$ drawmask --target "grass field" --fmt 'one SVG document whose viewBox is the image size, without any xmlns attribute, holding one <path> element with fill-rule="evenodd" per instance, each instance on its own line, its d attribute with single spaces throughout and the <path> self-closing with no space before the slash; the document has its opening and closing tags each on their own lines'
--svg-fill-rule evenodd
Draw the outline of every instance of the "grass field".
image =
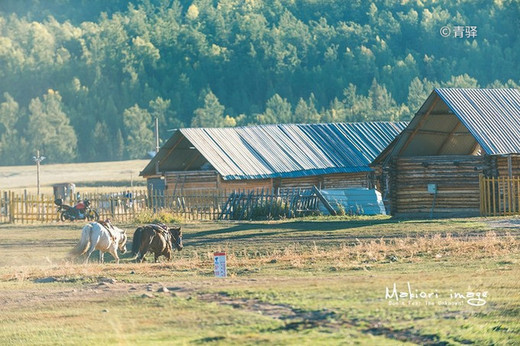
<svg viewBox="0 0 520 346">
<path fill-rule="evenodd" d="M 394 345 L 410 344 L 441 345 L 475 344 L 482 345 L 520 344 L 520 241 L 519 220 L 478 218 L 423 221 L 396 220 L 385 217 L 350 219 L 322 218 L 287 221 L 248 223 L 190 223 L 184 225 L 184 250 L 175 254 L 173 262 L 136 264 L 127 253 L 119 264 L 78 264 L 65 258 L 79 238 L 81 224 L 31 225 L 0 225 L 0 304 L 0 345 L 48 344 L 120 344 L 124 345 L 191 344 L 242 345 L 246 344 L 287 345 L 337 345 L 341 344 Z M 213 251 L 227 251 L 228 278 L 215 278 L 213 274 Z M 137 225 L 118 225 L 132 233 Z"/>
<path fill-rule="evenodd" d="M 87 192 L 93 189 L 102 187 L 106 185 L 113 186 L 117 184 L 122 184 L 127 187 L 137 184 L 144 184 L 144 179 L 138 175 L 150 161 L 147 160 L 132 160 L 128 161 L 101 162 L 85 163 L 59 164 L 45 164 L 44 160 L 40 169 L 40 177 L 41 193 L 52 195 L 52 185 L 58 183 L 74 183 L 81 188 L 81 192 Z M 32 193 L 36 192 L 37 179 L 36 176 L 36 165 L 28 166 L 0 166 L 0 189 L 4 190 L 23 191 L 24 189 Z"/>
</svg>

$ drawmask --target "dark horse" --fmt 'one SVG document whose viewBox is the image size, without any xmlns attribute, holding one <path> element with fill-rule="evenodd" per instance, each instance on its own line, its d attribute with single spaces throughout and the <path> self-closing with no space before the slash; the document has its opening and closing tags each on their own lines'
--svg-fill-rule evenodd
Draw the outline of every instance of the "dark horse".
<svg viewBox="0 0 520 346">
<path fill-rule="evenodd" d="M 156 263 L 159 256 L 164 255 L 169 261 L 172 258 L 173 246 L 179 251 L 183 249 L 182 240 L 182 233 L 180 227 L 169 227 L 163 224 L 151 224 L 137 228 L 133 236 L 132 249 L 132 253 L 137 256 L 136 259 L 139 262 L 143 262 L 145 256 L 149 251 L 154 253 L 154 260 Z"/>
</svg>

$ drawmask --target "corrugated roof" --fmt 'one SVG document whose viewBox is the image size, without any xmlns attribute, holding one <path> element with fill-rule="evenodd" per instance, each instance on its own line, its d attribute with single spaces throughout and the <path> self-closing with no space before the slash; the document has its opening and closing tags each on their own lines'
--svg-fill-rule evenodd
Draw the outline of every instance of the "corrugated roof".
<svg viewBox="0 0 520 346">
<path fill-rule="evenodd" d="M 401 134 L 374 160 L 373 164 L 387 162 L 392 156 L 422 156 L 487 154 L 491 155 L 514 154 L 520 153 L 520 91 L 513 89 L 476 89 L 454 88 L 438 88 L 433 91 Z"/>
<path fill-rule="evenodd" d="M 486 153 L 491 155 L 502 154 L 520 153 L 520 91 L 513 89 L 471 89 L 449 88 L 440 88 L 435 91 L 472 134 Z"/>
<path fill-rule="evenodd" d="M 170 156 L 175 156 L 175 151 L 185 139 L 220 173 L 224 180 L 293 177 L 332 173 L 359 172 L 372 170 L 367 166 L 405 127 L 407 123 L 381 122 L 365 123 L 305 124 L 288 124 L 266 125 L 232 128 L 193 128 L 179 129 L 164 145 L 140 175 L 154 175 L 157 162 L 160 171 L 168 169 L 167 162 Z M 187 147 L 185 142 L 183 151 Z"/>
</svg>

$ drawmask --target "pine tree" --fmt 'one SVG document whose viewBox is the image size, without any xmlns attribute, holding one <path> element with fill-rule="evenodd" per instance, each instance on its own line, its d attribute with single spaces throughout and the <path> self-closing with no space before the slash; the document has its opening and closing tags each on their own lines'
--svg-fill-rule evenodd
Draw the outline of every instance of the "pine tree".
<svg viewBox="0 0 520 346">
<path fill-rule="evenodd" d="M 304 101 L 301 97 L 295 109 L 294 116 L 294 122 L 299 123 L 316 123 L 320 121 L 320 115 L 316 109 L 315 104 L 315 98 L 313 94 L 311 94 L 308 101 Z"/>
<path fill-rule="evenodd" d="M 126 135 L 126 148 L 129 159 L 140 159 L 145 157 L 146 153 L 154 149 L 154 137 L 152 127 L 151 115 L 146 109 L 142 109 L 137 104 L 123 111 L 123 122 Z"/>
<path fill-rule="evenodd" d="M 69 123 L 69 119 L 62 109 L 61 97 L 57 91 L 49 89 L 47 94 L 43 96 L 43 101 L 38 98 L 31 100 L 29 107 L 29 122 L 26 134 L 29 138 L 30 150 L 38 150 L 48 158 L 50 162 L 71 162 L 76 158 L 77 142 L 75 131 Z"/>
<path fill-rule="evenodd" d="M 267 101 L 266 106 L 264 113 L 256 116 L 256 121 L 260 124 L 266 124 L 287 123 L 291 122 L 292 117 L 291 104 L 286 100 L 288 99 L 283 99 L 279 94 L 275 94 Z"/>
<path fill-rule="evenodd" d="M 4 93 L 5 102 L 0 104 L 0 162 L 6 165 L 17 165 L 27 163 L 29 156 L 27 149 L 27 144 L 24 138 L 19 136 L 19 133 L 17 129 L 17 124 L 21 116 L 22 110 L 19 109 L 19 105 L 8 93 Z"/>
<path fill-rule="evenodd" d="M 192 127 L 212 127 L 235 126 L 236 124 L 232 118 L 228 116 L 224 116 L 224 111 L 225 107 L 219 103 L 218 99 L 211 90 L 207 90 L 202 92 L 203 98 L 203 107 L 197 108 L 194 112 L 194 117 L 191 124 Z"/>
</svg>

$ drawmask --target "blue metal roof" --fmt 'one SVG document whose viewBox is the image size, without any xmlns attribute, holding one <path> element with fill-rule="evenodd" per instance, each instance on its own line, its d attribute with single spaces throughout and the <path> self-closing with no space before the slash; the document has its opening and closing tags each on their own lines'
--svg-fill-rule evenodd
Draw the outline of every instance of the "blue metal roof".
<svg viewBox="0 0 520 346">
<path fill-rule="evenodd" d="M 450 88 L 440 88 L 434 90 L 459 119 L 470 132 L 485 152 L 490 155 L 520 153 L 520 91 L 513 89 L 472 89 Z"/>
<path fill-rule="evenodd" d="M 178 130 L 221 175 L 224 180 L 271 178 L 280 177 L 298 177 L 322 174 L 370 171 L 369 164 L 405 127 L 407 123 L 381 122 L 371 122 L 369 123 L 293 124 L 263 125 L 233 128 L 187 128 Z M 172 141 L 168 141 L 156 157 L 163 161 L 168 154 L 160 153 L 164 149 L 174 155 Z M 144 176 L 149 167 L 153 167 L 153 160 L 142 173 Z"/>
</svg>

